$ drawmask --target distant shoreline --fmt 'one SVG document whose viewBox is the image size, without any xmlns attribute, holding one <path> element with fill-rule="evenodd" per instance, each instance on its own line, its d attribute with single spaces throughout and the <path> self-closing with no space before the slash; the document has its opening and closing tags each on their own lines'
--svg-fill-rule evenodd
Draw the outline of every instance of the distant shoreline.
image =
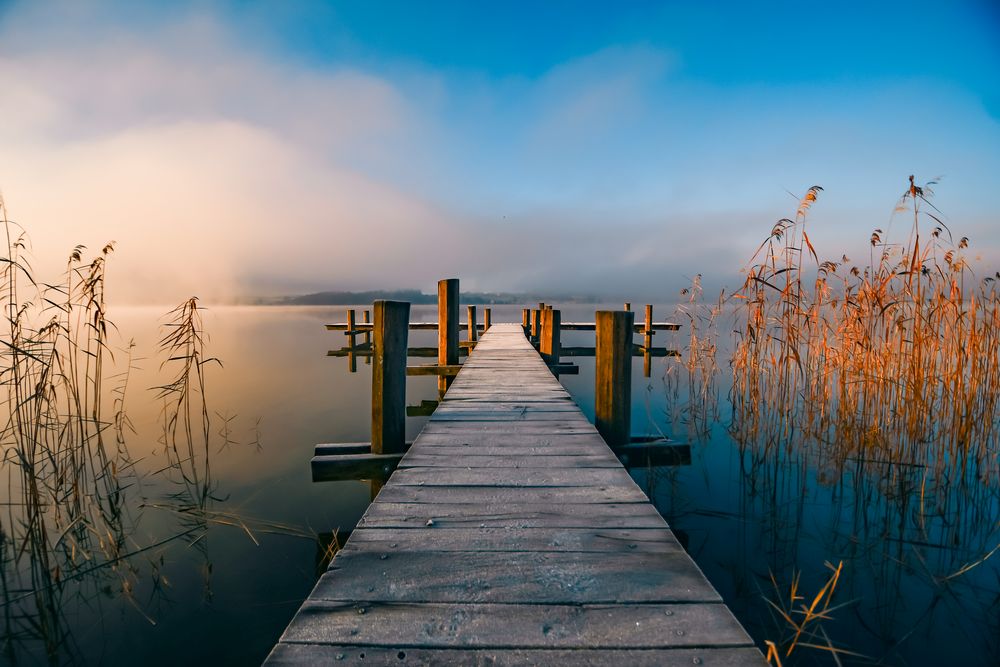
<svg viewBox="0 0 1000 667">
<path fill-rule="evenodd" d="M 437 294 L 425 294 L 418 290 L 371 290 L 358 292 L 346 291 L 330 291 L 291 296 L 250 298 L 237 301 L 237 305 L 278 306 L 332 306 L 366 304 L 381 299 L 406 301 L 412 304 L 437 304 Z M 557 296 L 550 295 L 546 296 L 529 294 L 504 293 L 462 292 L 461 302 L 491 305 L 514 305 L 548 300 L 553 302 L 591 304 L 605 302 L 609 299 L 601 299 L 593 295 Z"/>
</svg>

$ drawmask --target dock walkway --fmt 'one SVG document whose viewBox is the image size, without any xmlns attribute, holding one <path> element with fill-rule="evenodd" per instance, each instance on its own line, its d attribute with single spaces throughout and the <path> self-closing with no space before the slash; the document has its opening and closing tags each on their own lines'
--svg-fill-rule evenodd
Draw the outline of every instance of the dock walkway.
<svg viewBox="0 0 1000 667">
<path fill-rule="evenodd" d="M 520 325 L 494 324 L 482 337 L 435 412 L 272 651 L 267 665 L 305 664 L 618 665 L 765 665 L 762 655 L 591 424 L 525 338 Z"/>
</svg>

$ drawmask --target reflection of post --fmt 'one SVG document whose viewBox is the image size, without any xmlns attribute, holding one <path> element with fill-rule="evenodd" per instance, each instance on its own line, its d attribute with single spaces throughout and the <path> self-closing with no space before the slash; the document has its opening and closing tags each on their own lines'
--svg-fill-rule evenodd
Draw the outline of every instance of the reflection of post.
<svg viewBox="0 0 1000 667">
<path fill-rule="evenodd" d="M 541 338 L 539 350 L 543 359 L 549 364 L 555 364 L 559 362 L 560 339 L 561 311 L 548 308 L 542 312 Z"/>
<path fill-rule="evenodd" d="M 490 329 L 491 323 L 491 308 L 484 308 L 484 332 Z"/>
<path fill-rule="evenodd" d="M 525 336 L 529 336 L 530 330 L 530 309 L 526 308 L 522 308 L 522 327 L 524 330 Z"/>
<path fill-rule="evenodd" d="M 356 329 L 355 309 L 347 309 L 348 346 L 349 351 L 348 353 L 349 369 L 351 373 L 355 373 L 357 369 L 356 357 L 355 352 L 356 342 L 355 327 Z"/>
<path fill-rule="evenodd" d="M 474 342 L 478 340 L 477 309 L 475 305 L 467 305 L 468 331 L 468 338 L 469 342 Z"/>
<path fill-rule="evenodd" d="M 458 365 L 459 347 L 459 279 L 445 279 L 438 282 L 438 365 Z M 443 394 L 450 385 L 452 377 L 442 376 L 438 378 L 438 391 Z"/>
<path fill-rule="evenodd" d="M 596 334 L 595 406 L 595 426 L 611 447 L 629 445 L 631 433 L 630 415 L 631 409 L 631 372 L 634 313 L 627 311 L 599 311 L 595 314 Z"/>
<path fill-rule="evenodd" d="M 372 405 L 371 450 L 372 454 L 389 454 L 405 452 L 405 395 L 407 351 L 410 304 L 406 302 L 379 300 L 374 303 L 374 347 L 372 377 Z"/>
<path fill-rule="evenodd" d="M 644 367 L 644 377 L 649 378 L 651 374 L 652 345 L 653 327 L 653 306 L 650 304 L 645 304 L 644 349 Z"/>
</svg>

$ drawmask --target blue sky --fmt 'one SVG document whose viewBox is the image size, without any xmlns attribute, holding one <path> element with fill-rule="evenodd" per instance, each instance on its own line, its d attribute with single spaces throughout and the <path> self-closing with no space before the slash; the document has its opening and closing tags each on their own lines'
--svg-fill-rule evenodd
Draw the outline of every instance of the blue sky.
<svg viewBox="0 0 1000 667">
<path fill-rule="evenodd" d="M 487 2 L 47 3 L 0 4 L 0 80 L 5 81 L 0 186 L 11 214 L 31 231 L 39 258 L 63 257 L 72 244 L 118 240 L 121 299 L 177 301 L 192 292 L 219 298 L 240 294 L 403 286 L 430 288 L 436 278 L 457 274 L 470 289 L 554 290 L 667 300 L 696 272 L 714 288 L 739 283 L 739 269 L 778 218 L 794 212 L 796 196 L 815 183 L 826 189 L 809 222 L 821 256 L 863 253 L 871 229 L 886 226 L 909 173 L 923 181 L 942 176 L 935 200 L 957 233 L 972 238 L 977 270 L 992 272 L 1000 261 L 1000 232 L 992 193 L 1000 191 L 1000 11 L 995 3 L 702 3 Z M 181 275 L 171 268 L 179 256 L 196 268 Z"/>
</svg>

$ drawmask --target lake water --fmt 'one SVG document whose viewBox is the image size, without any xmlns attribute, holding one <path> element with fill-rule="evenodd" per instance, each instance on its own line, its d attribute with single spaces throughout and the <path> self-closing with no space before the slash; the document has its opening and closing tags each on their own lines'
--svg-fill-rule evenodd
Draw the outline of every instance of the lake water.
<svg viewBox="0 0 1000 667">
<path fill-rule="evenodd" d="M 316 538 L 351 531 L 371 498 L 365 482 L 312 483 L 309 462 L 315 443 L 369 440 L 370 366 L 358 359 L 356 373 L 348 372 L 348 359 L 325 356 L 346 343 L 342 333 L 325 331 L 324 323 L 345 320 L 344 308 L 272 308 L 214 307 L 203 312 L 209 352 L 223 361 L 224 368 L 208 367 L 207 393 L 216 433 L 226 425 L 229 443 L 219 435 L 211 448 L 213 490 L 205 520 L 191 518 L 172 484 L 152 473 L 166 465 L 159 439 L 160 406 L 150 388 L 164 382 L 156 347 L 163 308 L 120 309 L 111 313 L 124 338 L 136 340 L 137 369 L 129 381 L 126 406 L 135 428 L 127 443 L 146 475 L 142 485 L 128 490 L 133 501 L 129 550 L 138 553 L 111 571 L 99 571 L 68 588 L 62 598 L 56 663 L 175 665 L 179 663 L 256 664 L 264 658 L 314 583 L 323 552 Z M 787 640 L 791 629 L 768 600 L 787 607 L 793 579 L 807 605 L 830 577 L 824 563 L 843 564 L 829 616 L 816 631 L 832 645 L 890 665 L 1000 665 L 1000 555 L 989 557 L 1000 541 L 1000 508 L 996 469 L 977 484 L 929 485 L 926 472 L 914 474 L 890 463 L 834 466 L 807 451 L 739 445 L 731 436 L 726 363 L 720 358 L 721 373 L 707 393 L 693 396 L 676 358 L 653 359 L 651 378 L 643 378 L 641 357 L 633 368 L 633 433 L 663 433 L 692 444 L 691 466 L 633 473 L 710 580 L 757 642 Z M 25 664 L 46 663 L 44 646 L 32 637 L 30 618 L 7 616 L 7 646 L 0 659 Z M 586 414 L 593 417 L 593 359 L 575 358 L 581 373 L 560 378 Z M 435 378 L 410 377 L 407 388 L 408 405 L 437 397 Z M 834 664 L 829 651 L 800 645 L 784 664 Z M 594 305 L 563 308 L 562 321 L 593 321 Z M 682 349 L 687 332 L 658 332 L 654 344 Z M 494 306 L 493 321 L 520 321 L 520 306 Z M 563 332 L 563 345 L 593 345 L 593 332 Z M 434 306 L 413 306 L 411 320 L 436 321 Z M 436 344 L 435 332 L 410 332 L 410 346 Z M 425 418 L 407 419 L 408 440 L 418 435 Z M 672 308 L 656 306 L 657 320 L 671 319 Z M 844 664 L 870 662 L 844 653 Z M 185 530 L 188 538 L 161 542 Z"/>
</svg>

